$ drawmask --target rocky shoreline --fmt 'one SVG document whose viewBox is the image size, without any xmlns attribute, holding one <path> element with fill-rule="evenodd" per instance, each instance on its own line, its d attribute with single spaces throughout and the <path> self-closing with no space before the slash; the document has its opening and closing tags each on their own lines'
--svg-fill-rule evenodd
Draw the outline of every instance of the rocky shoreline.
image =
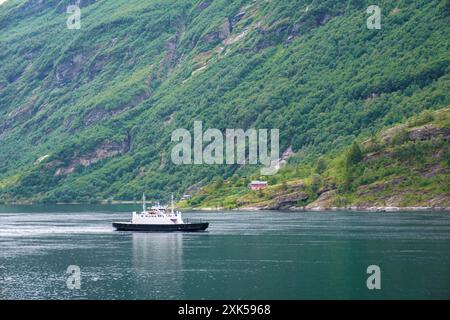
<svg viewBox="0 0 450 320">
<path fill-rule="evenodd" d="M 348 207 L 329 207 L 331 208 L 319 207 L 308 208 L 306 207 L 292 207 L 284 209 L 280 211 L 305 212 L 320 212 L 339 211 L 362 212 L 450 212 L 450 207 L 366 207 L 350 206 Z M 245 207 L 233 209 L 227 209 L 220 207 L 215 208 L 185 208 L 182 210 L 207 211 L 246 211 L 250 212 L 255 211 L 272 211 L 275 209 L 264 207 Z"/>
<path fill-rule="evenodd" d="M 263 211 L 280 211 L 303 212 L 323 212 L 338 211 L 361 212 L 450 212 L 450 207 L 437 207 L 439 206 L 431 207 L 424 206 L 418 207 L 410 206 L 406 207 L 388 206 L 356 206 L 334 207 L 310 206 L 299 207 L 293 206 L 281 208 L 276 208 L 269 206 L 252 206 L 229 209 L 221 207 L 199 207 L 179 208 L 185 211 L 202 211 L 206 212 L 219 211 L 246 211 L 250 212 Z M 86 203 L 82 202 L 60 203 L 52 203 L 55 205 L 121 205 L 140 204 L 140 201 L 100 201 L 98 202 Z M 0 205 L 38 205 L 44 203 L 34 202 L 0 202 Z"/>
</svg>

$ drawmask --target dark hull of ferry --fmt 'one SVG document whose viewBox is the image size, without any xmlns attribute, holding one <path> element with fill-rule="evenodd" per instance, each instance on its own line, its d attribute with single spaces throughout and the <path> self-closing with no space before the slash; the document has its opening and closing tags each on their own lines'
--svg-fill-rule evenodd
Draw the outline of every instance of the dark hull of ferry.
<svg viewBox="0 0 450 320">
<path fill-rule="evenodd" d="M 205 231 L 208 227 L 210 223 L 190 223 L 184 224 L 162 225 L 150 225 L 142 224 L 120 223 L 113 223 L 113 227 L 118 231 L 127 231 L 150 232 L 194 232 Z"/>
</svg>

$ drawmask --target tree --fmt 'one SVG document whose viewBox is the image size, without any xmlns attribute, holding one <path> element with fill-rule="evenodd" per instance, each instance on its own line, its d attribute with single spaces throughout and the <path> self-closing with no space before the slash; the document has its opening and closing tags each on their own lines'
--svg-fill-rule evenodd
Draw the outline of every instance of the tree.
<svg viewBox="0 0 450 320">
<path fill-rule="evenodd" d="M 219 189 L 223 185 L 224 181 L 222 177 L 218 176 L 217 175 L 214 179 L 214 187 L 215 189 Z"/>
<path fill-rule="evenodd" d="M 269 176 L 268 182 L 270 185 L 274 185 L 277 184 L 277 178 L 273 176 L 271 176 L 270 178 Z"/>
<path fill-rule="evenodd" d="M 361 168 L 358 168 L 358 164 L 363 160 L 363 154 L 359 145 L 357 142 L 354 142 L 351 147 L 347 154 L 344 181 L 345 189 L 350 191 L 352 184 L 356 177 L 360 174 Z"/>
<path fill-rule="evenodd" d="M 326 171 L 326 170 L 328 166 L 326 160 L 322 157 L 320 157 L 317 161 L 315 171 L 317 174 L 321 174 Z"/>
<path fill-rule="evenodd" d="M 347 168 L 348 168 L 359 163 L 363 158 L 363 154 L 359 145 L 357 142 L 354 142 L 351 147 L 347 155 L 347 162 L 346 160 Z"/>
<path fill-rule="evenodd" d="M 316 194 L 319 190 L 322 184 L 322 180 L 320 175 L 314 173 L 311 179 L 311 191 Z"/>
</svg>

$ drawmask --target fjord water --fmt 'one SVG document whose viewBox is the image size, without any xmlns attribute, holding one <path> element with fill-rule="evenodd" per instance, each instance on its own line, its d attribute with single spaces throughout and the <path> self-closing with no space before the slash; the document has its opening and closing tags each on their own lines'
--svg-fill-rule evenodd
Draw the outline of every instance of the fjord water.
<svg viewBox="0 0 450 320">
<path fill-rule="evenodd" d="M 73 205 L 57 206 L 41 205 L 37 206 L 0 206 L 0 299 L 382 299 L 450 299 L 450 213 L 440 212 L 361 213 L 349 212 L 294 213 L 286 212 L 235 212 L 185 213 L 185 217 L 207 220 L 212 224 L 206 233 L 130 233 L 112 231 L 111 222 L 130 220 L 129 211 L 138 210 L 139 206 L 101 206 Z M 367 290 L 368 265 L 378 265 L 381 269 L 381 290 Z M 79 265 L 81 272 L 81 288 L 72 290 L 66 287 L 68 265 Z"/>
</svg>

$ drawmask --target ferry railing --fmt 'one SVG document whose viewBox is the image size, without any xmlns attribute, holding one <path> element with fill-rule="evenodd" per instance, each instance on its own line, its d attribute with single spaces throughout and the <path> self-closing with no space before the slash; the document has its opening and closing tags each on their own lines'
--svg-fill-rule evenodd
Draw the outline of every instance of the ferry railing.
<svg viewBox="0 0 450 320">
<path fill-rule="evenodd" d="M 184 223 L 188 224 L 191 223 L 203 223 L 203 219 L 201 218 L 193 218 L 195 219 L 189 218 L 183 218 Z"/>
</svg>

